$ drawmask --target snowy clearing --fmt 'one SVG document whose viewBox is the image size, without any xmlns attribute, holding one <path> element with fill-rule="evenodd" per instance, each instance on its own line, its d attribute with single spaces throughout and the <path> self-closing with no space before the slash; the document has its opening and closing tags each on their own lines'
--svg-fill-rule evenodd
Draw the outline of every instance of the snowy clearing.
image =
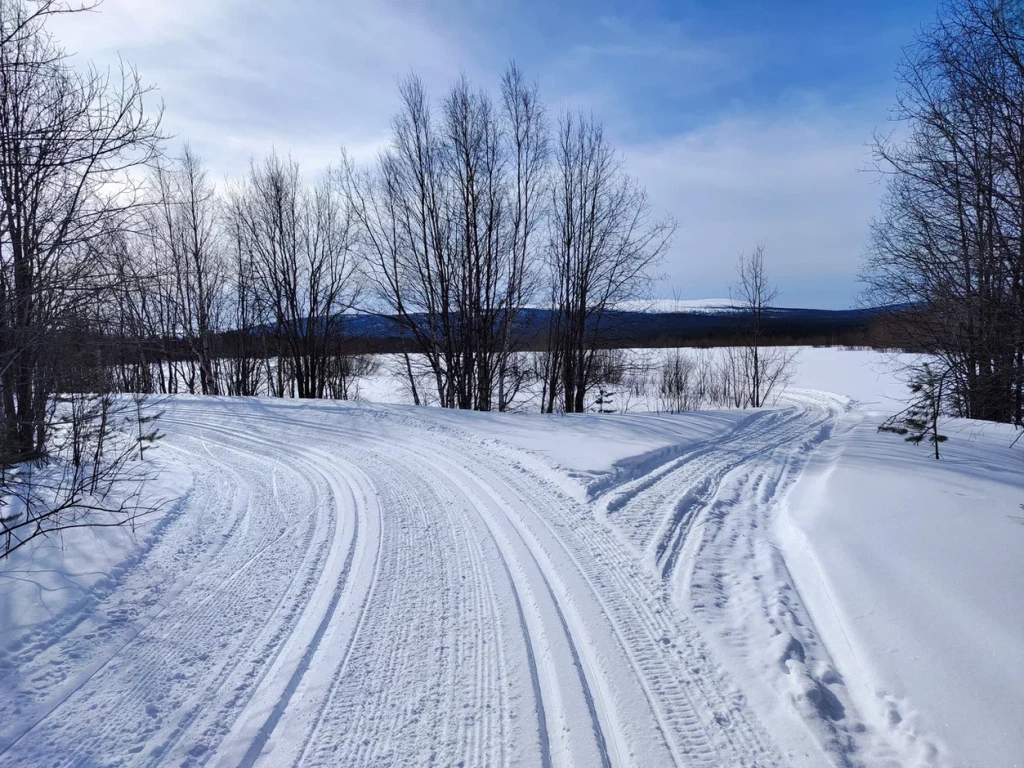
<svg viewBox="0 0 1024 768">
<path fill-rule="evenodd" d="M 903 389 L 885 370 L 883 355 L 803 349 L 796 385 L 775 409 L 674 414 L 645 413 L 562 417 L 454 412 L 398 405 L 181 397 L 169 400 L 159 455 L 168 468 L 155 492 L 181 496 L 133 539 L 124 531 L 87 533 L 15 557 L 0 569 L 0 765 L 260 765 L 1013 766 L 1024 756 L 1024 539 L 1022 449 L 1008 429 L 954 421 L 943 462 L 874 429 Z"/>
</svg>

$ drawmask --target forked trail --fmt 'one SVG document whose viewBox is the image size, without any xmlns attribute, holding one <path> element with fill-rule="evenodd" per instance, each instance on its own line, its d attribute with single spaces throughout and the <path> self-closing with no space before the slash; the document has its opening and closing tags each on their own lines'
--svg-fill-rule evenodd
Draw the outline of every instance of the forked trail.
<svg viewBox="0 0 1024 768">
<path fill-rule="evenodd" d="M 841 684 L 820 672 L 828 663 L 766 532 L 780 500 L 815 447 L 825 440 L 843 405 L 823 395 L 795 394 L 784 408 L 751 414 L 729 432 L 594 481 L 589 490 L 539 457 L 412 409 L 189 398 L 171 401 L 165 419 L 165 451 L 191 466 L 196 485 L 149 550 L 87 614 L 24 646 L 10 664 L 13 686 L 0 697 L 0 764 L 149 765 L 780 766 L 852 763 L 851 717 Z M 792 688 L 772 693 L 747 684 L 746 677 L 775 648 Z M 793 705 L 768 716 L 772 694 Z"/>
</svg>

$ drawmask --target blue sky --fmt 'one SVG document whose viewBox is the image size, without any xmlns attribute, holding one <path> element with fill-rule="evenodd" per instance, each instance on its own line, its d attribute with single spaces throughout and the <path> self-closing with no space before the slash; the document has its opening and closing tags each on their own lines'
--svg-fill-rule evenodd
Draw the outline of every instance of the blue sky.
<svg viewBox="0 0 1024 768">
<path fill-rule="evenodd" d="M 603 120 L 631 172 L 645 182 L 656 210 L 676 217 L 680 228 L 656 289 L 661 297 L 700 298 L 726 296 L 738 253 L 762 241 L 785 305 L 838 308 L 854 303 L 869 219 L 877 208 L 880 186 L 867 168 L 872 131 L 885 128 L 895 92 L 893 67 L 919 27 L 935 18 L 936 2 L 739 2 L 650 2 L 500 0 L 361 2 L 232 0 L 105 0 L 99 13 L 63 18 L 54 30 L 70 49 L 106 67 L 120 56 L 135 64 L 166 102 L 166 129 L 194 144 L 218 179 L 244 170 L 248 157 L 274 147 L 293 154 L 310 173 L 336 161 L 342 144 L 359 160 L 370 161 L 388 137 L 390 117 L 397 105 L 396 80 L 414 69 L 438 95 L 461 70 L 481 86 L 494 87 L 508 59 L 515 59 L 539 84 L 550 109 L 584 108 Z"/>
</svg>

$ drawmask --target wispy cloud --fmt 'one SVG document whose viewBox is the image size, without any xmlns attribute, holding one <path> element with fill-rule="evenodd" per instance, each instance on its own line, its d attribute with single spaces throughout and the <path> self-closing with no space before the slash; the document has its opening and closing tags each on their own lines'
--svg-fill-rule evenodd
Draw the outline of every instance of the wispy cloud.
<svg viewBox="0 0 1024 768">
<path fill-rule="evenodd" d="M 413 69 L 431 83 L 447 82 L 461 61 L 456 43 L 413 7 L 396 7 L 383 3 L 335 3 L 307 0 L 286 4 L 243 3 L 238 0 L 176 0 L 172 4 L 135 0 L 105 0 L 99 13 L 62 18 L 55 31 L 68 49 L 102 65 L 115 66 L 119 55 L 137 66 L 145 82 L 154 82 L 167 106 L 166 129 L 193 142 L 217 173 L 236 173 L 244 166 L 249 153 L 263 154 L 273 145 L 311 163 L 324 164 L 328 154 L 336 161 L 342 143 L 354 147 L 356 155 L 372 155 L 388 134 L 388 118 L 397 105 L 396 80 Z"/>
<path fill-rule="evenodd" d="M 701 97 L 712 96 L 721 103 L 720 94 L 728 90 L 729 86 L 744 81 L 759 65 L 759 42 L 748 35 L 698 36 L 682 24 L 629 20 L 621 17 L 605 16 L 574 32 L 565 50 L 552 58 L 547 70 L 557 90 L 564 89 L 588 108 L 599 106 L 607 111 L 603 117 L 624 132 L 652 134 L 668 118 L 692 122 L 693 116 L 680 114 L 695 106 L 709 112 L 708 104 Z"/>
</svg>

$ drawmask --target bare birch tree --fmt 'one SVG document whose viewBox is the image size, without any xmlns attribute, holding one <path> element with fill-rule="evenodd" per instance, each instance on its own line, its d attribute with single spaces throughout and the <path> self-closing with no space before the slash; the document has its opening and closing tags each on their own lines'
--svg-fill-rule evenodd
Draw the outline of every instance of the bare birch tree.
<svg viewBox="0 0 1024 768">
<path fill-rule="evenodd" d="M 793 354 L 787 347 L 765 346 L 769 316 L 779 292 L 777 285 L 771 282 L 764 262 L 764 244 L 758 244 L 750 254 L 741 254 L 737 264 L 737 280 L 731 290 L 743 318 L 743 343 L 737 358 L 729 361 L 731 379 L 735 382 L 736 405 L 758 408 L 771 401 L 790 380 Z"/>
<path fill-rule="evenodd" d="M 597 382 L 597 350 L 613 321 L 617 304 L 640 296 L 648 289 L 652 270 L 665 253 L 677 225 L 670 219 L 654 221 L 645 189 L 624 172 L 623 163 L 605 139 L 603 127 L 592 118 L 565 112 L 560 119 L 554 157 L 554 176 L 551 187 L 549 253 L 551 320 L 548 349 L 549 367 L 543 408 L 551 413 L 558 401 L 565 412 L 584 412 L 587 396 Z"/>
</svg>

